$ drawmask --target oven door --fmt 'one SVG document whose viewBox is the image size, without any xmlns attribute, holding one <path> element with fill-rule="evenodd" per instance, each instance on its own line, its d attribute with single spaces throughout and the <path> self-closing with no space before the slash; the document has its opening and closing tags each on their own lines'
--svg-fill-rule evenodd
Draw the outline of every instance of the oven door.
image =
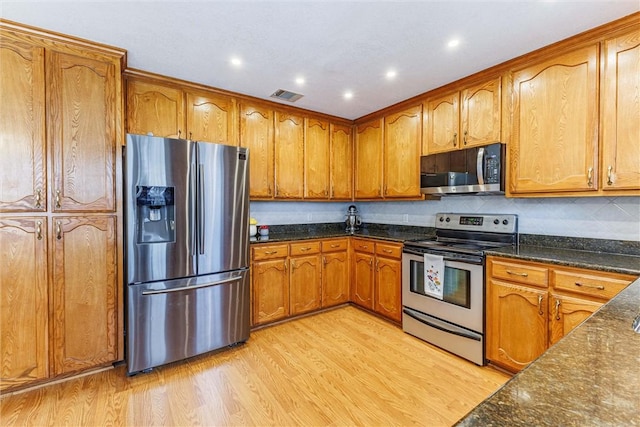
<svg viewBox="0 0 640 427">
<path fill-rule="evenodd" d="M 445 259 L 444 289 L 442 301 L 425 293 L 424 276 L 424 256 L 416 254 L 403 252 L 402 297 L 404 306 L 452 324 L 483 334 L 484 328 L 484 265 Z"/>
</svg>

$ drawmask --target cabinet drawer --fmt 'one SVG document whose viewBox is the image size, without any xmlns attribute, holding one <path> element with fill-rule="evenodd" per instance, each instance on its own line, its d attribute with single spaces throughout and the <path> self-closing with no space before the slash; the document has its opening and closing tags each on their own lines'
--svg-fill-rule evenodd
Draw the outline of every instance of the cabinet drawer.
<svg viewBox="0 0 640 427">
<path fill-rule="evenodd" d="M 321 244 L 322 252 L 324 253 L 326 252 L 343 251 L 347 250 L 348 246 L 348 239 L 341 239 L 339 240 L 334 240 L 322 241 Z"/>
<path fill-rule="evenodd" d="M 507 262 L 500 260 L 490 259 L 490 273 L 492 277 L 539 287 L 548 287 L 548 268 L 530 264 L 525 264 L 513 262 Z"/>
<path fill-rule="evenodd" d="M 288 254 L 288 244 L 282 244 L 280 245 L 257 246 L 252 248 L 252 260 L 256 261 L 261 260 L 286 257 Z"/>
<path fill-rule="evenodd" d="M 595 271 L 578 271 L 555 269 L 552 273 L 552 285 L 556 290 L 569 292 L 582 295 L 591 296 L 603 299 L 608 300 L 614 296 L 627 286 L 634 278 L 621 275 L 612 275 Z"/>
<path fill-rule="evenodd" d="M 375 244 L 373 241 L 361 239 L 354 239 L 352 240 L 353 250 L 360 252 L 370 253 L 373 254 L 375 250 Z"/>
<path fill-rule="evenodd" d="M 376 254 L 381 256 L 400 259 L 402 255 L 402 246 L 393 244 L 376 243 Z"/>
<path fill-rule="evenodd" d="M 293 256 L 306 255 L 311 254 L 315 254 L 320 252 L 320 241 L 304 241 L 306 242 L 294 243 L 290 243 L 290 255 Z"/>
</svg>

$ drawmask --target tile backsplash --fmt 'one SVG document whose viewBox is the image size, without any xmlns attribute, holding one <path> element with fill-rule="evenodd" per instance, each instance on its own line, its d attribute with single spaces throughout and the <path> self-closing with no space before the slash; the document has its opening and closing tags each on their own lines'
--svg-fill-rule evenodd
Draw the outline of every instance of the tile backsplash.
<svg viewBox="0 0 640 427">
<path fill-rule="evenodd" d="M 476 213 L 504 213 L 517 214 L 519 218 L 519 233 L 530 234 L 640 241 L 640 197 L 541 198 L 525 199 L 507 198 L 503 196 L 456 196 L 444 197 L 438 201 L 382 202 L 251 202 L 251 216 L 256 218 L 260 224 L 274 225 L 337 222 L 344 221 L 347 207 L 353 203 L 358 209 L 364 223 L 400 224 L 433 227 L 436 213 L 441 212 Z"/>
</svg>

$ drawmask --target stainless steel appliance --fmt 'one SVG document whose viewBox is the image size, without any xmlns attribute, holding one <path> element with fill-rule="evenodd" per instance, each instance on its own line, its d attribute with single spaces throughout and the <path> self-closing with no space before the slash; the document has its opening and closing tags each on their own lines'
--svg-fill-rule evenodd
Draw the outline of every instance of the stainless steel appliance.
<svg viewBox="0 0 640 427">
<path fill-rule="evenodd" d="M 441 195 L 468 194 L 504 194 L 505 188 L 505 173 L 504 164 L 506 152 L 506 144 L 498 143 L 481 146 L 424 156 L 421 157 L 421 190 L 422 194 Z"/>
<path fill-rule="evenodd" d="M 249 217 L 248 184 L 248 154 L 246 149 L 216 144 L 129 134 L 125 151 L 126 254 L 127 275 L 126 362 L 130 374 L 244 341 L 249 338 L 250 300 L 248 238 Z"/>
<path fill-rule="evenodd" d="M 360 216 L 358 215 L 358 211 L 355 205 L 350 205 L 348 208 L 345 222 L 347 226 L 345 231 L 352 233 L 359 229 L 361 222 Z"/>
<path fill-rule="evenodd" d="M 403 330 L 426 341 L 467 359 L 479 365 L 485 365 L 484 346 L 485 309 L 484 250 L 517 244 L 517 216 L 502 214 L 493 215 L 438 213 L 436 217 L 436 237 L 431 240 L 423 240 L 404 242 L 402 270 Z M 430 255 L 441 257 L 444 268 L 441 297 L 433 296 L 425 285 L 429 278 L 425 276 L 425 267 L 431 259 Z"/>
</svg>

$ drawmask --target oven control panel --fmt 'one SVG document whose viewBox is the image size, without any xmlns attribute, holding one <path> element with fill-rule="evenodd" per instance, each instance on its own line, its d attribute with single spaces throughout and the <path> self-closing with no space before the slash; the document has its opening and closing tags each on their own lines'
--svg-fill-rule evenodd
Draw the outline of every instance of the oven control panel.
<svg viewBox="0 0 640 427">
<path fill-rule="evenodd" d="M 469 214 L 447 213 L 436 213 L 435 229 L 442 229 L 472 231 L 502 233 L 507 233 L 512 234 L 517 232 L 517 215 L 511 214 Z"/>
</svg>

